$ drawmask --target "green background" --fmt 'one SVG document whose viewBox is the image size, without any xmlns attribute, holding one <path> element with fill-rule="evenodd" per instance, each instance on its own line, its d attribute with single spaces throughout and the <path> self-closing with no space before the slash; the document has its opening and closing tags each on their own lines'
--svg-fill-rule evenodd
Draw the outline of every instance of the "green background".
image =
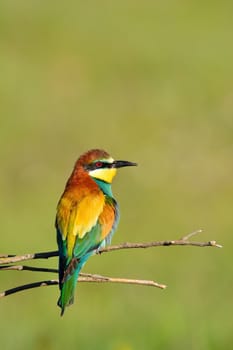
<svg viewBox="0 0 233 350">
<path fill-rule="evenodd" d="M 116 159 L 123 159 L 139 162 L 139 167 L 119 170 L 113 185 L 113 191 L 121 207 L 121 223 L 112 243 L 172 239 L 176 239 L 199 228 L 205 229 L 195 240 L 217 240 L 225 248 L 166 247 L 138 250 L 120 251 L 93 257 L 83 271 L 119 277 L 150 279 L 169 285 L 165 291 L 148 287 L 106 284 L 80 284 L 77 289 L 76 303 L 60 318 L 56 302 L 59 294 L 57 286 L 30 290 L 0 300 L 0 349 L 38 350 L 73 349 L 139 350 L 144 349 L 178 349 L 203 350 L 232 349 L 233 338 L 232 269 L 233 219 L 232 211 L 233 91 L 233 3 L 229 1 L 152 1 L 147 0 L 89 1 L 27 1 L 3 0 L 0 5 L 0 150 L 1 168 L 0 181 L 1 253 L 23 253 L 56 250 L 54 223 L 56 205 L 75 161 L 80 154 L 93 147 L 104 148 Z M 5 271 L 0 275 L 0 290 L 39 280 L 54 278 L 53 274 Z M 35 262 L 34 265 L 56 267 L 56 258 L 48 261 Z"/>
</svg>

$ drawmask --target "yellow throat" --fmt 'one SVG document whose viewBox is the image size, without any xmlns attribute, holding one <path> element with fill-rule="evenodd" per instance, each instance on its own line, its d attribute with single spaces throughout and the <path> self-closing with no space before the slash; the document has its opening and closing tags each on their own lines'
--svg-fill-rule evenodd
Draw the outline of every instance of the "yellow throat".
<svg viewBox="0 0 233 350">
<path fill-rule="evenodd" d="M 94 178 L 97 179 L 101 180 L 108 183 L 112 183 L 112 181 L 114 177 L 116 174 L 116 169 L 114 168 L 106 168 L 102 169 L 96 169 L 89 172 L 89 175 Z"/>
</svg>

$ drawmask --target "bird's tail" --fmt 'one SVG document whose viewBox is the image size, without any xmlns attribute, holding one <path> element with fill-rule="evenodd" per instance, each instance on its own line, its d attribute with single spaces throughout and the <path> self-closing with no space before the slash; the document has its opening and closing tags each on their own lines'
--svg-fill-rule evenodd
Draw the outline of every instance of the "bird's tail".
<svg viewBox="0 0 233 350">
<path fill-rule="evenodd" d="M 81 269 L 83 265 L 83 263 L 75 258 L 73 258 L 70 262 L 64 273 L 63 279 L 62 280 L 60 284 L 61 293 L 57 303 L 58 305 L 61 309 L 61 316 L 63 315 L 66 307 L 74 303 L 74 295 L 78 277 Z"/>
</svg>

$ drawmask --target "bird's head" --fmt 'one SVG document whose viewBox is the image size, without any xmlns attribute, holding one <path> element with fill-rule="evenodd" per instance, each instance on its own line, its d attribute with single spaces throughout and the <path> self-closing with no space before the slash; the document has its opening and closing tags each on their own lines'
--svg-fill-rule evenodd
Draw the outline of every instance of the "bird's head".
<svg viewBox="0 0 233 350">
<path fill-rule="evenodd" d="M 80 157 L 78 161 L 78 164 L 83 167 L 84 171 L 86 171 L 92 178 L 103 181 L 110 184 L 115 176 L 117 168 L 129 166 L 136 166 L 137 164 L 132 162 L 120 160 L 115 160 L 104 150 L 95 149 L 87 152 Z"/>
</svg>

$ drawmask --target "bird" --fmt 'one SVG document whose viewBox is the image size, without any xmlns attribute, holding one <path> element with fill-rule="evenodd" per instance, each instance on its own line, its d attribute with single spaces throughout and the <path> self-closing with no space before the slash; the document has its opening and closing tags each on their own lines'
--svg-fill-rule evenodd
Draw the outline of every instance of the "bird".
<svg viewBox="0 0 233 350">
<path fill-rule="evenodd" d="M 118 168 L 137 165 L 136 163 L 122 160 L 114 160 L 106 151 L 99 149 L 92 149 L 81 155 L 76 162 L 73 170 L 66 184 L 65 189 L 58 203 L 57 208 L 55 224 L 56 231 L 59 257 L 59 282 L 60 296 L 57 303 L 61 310 L 61 316 L 64 314 L 65 308 L 73 303 L 76 286 L 79 274 L 82 268 L 88 259 L 102 248 L 110 244 L 113 235 L 119 223 L 119 207 L 117 202 L 113 196 L 111 185 Z"/>
</svg>

